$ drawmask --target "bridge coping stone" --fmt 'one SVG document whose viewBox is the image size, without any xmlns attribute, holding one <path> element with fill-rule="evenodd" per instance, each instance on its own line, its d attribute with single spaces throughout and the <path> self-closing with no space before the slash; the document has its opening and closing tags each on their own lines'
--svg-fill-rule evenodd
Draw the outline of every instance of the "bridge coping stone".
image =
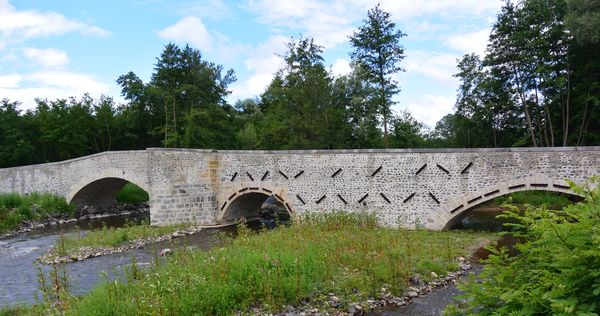
<svg viewBox="0 0 600 316">
<path fill-rule="evenodd" d="M 227 150 L 205 149 L 171 148 L 147 148 L 146 151 L 159 151 L 157 152 L 179 151 L 205 153 L 245 154 L 356 154 L 391 153 L 512 153 L 535 152 L 577 152 L 600 151 L 600 146 L 582 146 L 578 147 L 527 147 L 493 148 L 404 148 L 400 149 L 396 148 L 380 149 L 326 149 L 304 150 Z"/>
</svg>

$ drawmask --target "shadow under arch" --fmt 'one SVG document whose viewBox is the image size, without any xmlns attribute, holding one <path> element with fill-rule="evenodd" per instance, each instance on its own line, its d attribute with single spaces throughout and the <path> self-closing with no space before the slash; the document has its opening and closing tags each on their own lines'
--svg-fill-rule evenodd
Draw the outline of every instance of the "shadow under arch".
<svg viewBox="0 0 600 316">
<path fill-rule="evenodd" d="M 117 202 L 116 198 L 118 193 L 124 186 L 130 182 L 137 185 L 149 194 L 148 189 L 141 185 L 123 178 L 113 177 L 104 177 L 85 184 L 74 191 L 73 195 L 69 202 L 74 204 L 78 207 L 89 206 L 106 206 L 115 204 Z"/>
<path fill-rule="evenodd" d="M 494 187 L 489 188 L 476 193 L 471 194 L 462 199 L 463 202 L 454 203 L 450 208 L 451 218 L 445 225 L 442 230 L 448 230 L 450 229 L 459 223 L 475 209 L 482 204 L 495 198 L 523 191 L 545 191 L 564 195 L 581 200 L 584 197 L 572 191 L 569 186 L 560 181 L 555 182 L 549 181 L 549 183 L 541 183 L 542 181 L 538 181 L 539 183 L 532 183 L 529 181 L 516 182 L 512 181 L 510 185 L 502 188 Z"/>
<path fill-rule="evenodd" d="M 273 198 L 273 203 L 286 211 L 289 216 L 292 216 L 293 212 L 289 204 L 279 195 L 270 190 L 262 188 L 243 188 L 230 195 L 226 202 L 224 202 L 220 209 L 219 222 L 229 222 L 236 219 L 259 217 L 262 205 L 271 197 Z"/>
</svg>

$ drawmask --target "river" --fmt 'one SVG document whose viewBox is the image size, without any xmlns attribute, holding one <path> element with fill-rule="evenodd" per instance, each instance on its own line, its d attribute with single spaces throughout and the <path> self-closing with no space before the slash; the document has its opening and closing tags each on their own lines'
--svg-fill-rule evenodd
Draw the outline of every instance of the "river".
<svg viewBox="0 0 600 316">
<path fill-rule="evenodd" d="M 77 224 L 69 224 L 34 231 L 0 239 L 0 307 L 21 304 L 27 304 L 36 303 L 40 293 L 38 289 L 38 277 L 39 271 L 34 263 L 36 259 L 50 249 L 60 237 L 61 232 L 66 236 L 73 236 L 100 227 L 105 223 L 109 227 L 121 227 L 131 218 L 125 217 L 112 217 L 112 218 L 83 221 Z M 83 261 L 66 264 L 67 274 L 69 275 L 72 294 L 83 294 L 90 290 L 104 277 L 113 279 L 121 274 L 124 267 L 131 264 L 133 254 L 141 267 L 147 265 L 156 258 L 155 254 L 165 248 L 175 248 L 182 245 L 183 239 L 178 239 L 171 242 L 165 242 L 152 245 L 130 252 L 87 259 Z M 233 232 L 234 228 L 223 228 L 218 230 L 214 229 L 207 229 L 187 238 L 186 244 L 202 249 L 208 249 L 218 242 L 217 231 Z M 44 265 L 44 271 L 48 271 L 48 267 Z"/>
</svg>

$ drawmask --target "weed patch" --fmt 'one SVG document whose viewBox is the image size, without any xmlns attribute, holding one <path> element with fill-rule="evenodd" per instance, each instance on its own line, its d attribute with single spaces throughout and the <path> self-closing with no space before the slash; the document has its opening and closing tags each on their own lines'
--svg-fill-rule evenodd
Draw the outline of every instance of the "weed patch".
<svg viewBox="0 0 600 316">
<path fill-rule="evenodd" d="M 25 221 L 42 220 L 52 217 L 72 217 L 75 211 L 75 207 L 67 203 L 64 198 L 55 196 L 48 193 L 34 193 L 27 195 L 22 195 L 14 193 L 0 193 L 0 233 L 16 229 Z"/>
<path fill-rule="evenodd" d="M 467 255 L 469 246 L 490 238 L 489 234 L 463 232 L 438 232 L 384 228 L 378 227 L 374 216 L 335 212 L 327 214 L 310 214 L 290 226 L 257 233 L 242 227 L 237 238 L 228 241 L 226 246 L 208 251 L 192 251 L 184 249 L 176 251 L 165 266 L 155 265 L 141 273 L 136 268 L 127 282 L 115 281 L 105 283 L 72 304 L 66 314 L 107 315 L 139 315 L 188 314 L 218 315 L 248 312 L 250 308 L 259 306 L 268 311 L 278 311 L 288 304 L 297 304 L 304 299 L 314 299 L 332 292 L 344 300 L 355 300 L 379 297 L 381 286 L 386 286 L 393 294 L 401 295 L 408 286 L 411 275 L 419 274 L 425 281 L 432 271 L 440 274 L 456 268 L 456 257 Z"/>
</svg>

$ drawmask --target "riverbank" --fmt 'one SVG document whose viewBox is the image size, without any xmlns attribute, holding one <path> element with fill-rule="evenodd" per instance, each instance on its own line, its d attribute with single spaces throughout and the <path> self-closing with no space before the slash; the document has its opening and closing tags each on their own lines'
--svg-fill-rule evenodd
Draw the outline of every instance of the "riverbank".
<svg viewBox="0 0 600 316">
<path fill-rule="evenodd" d="M 0 234 L 0 239 L 7 238 L 16 235 L 50 227 L 59 227 L 66 224 L 76 223 L 82 221 L 94 220 L 114 217 L 125 216 L 139 217 L 142 216 L 149 217 L 149 206 L 145 203 L 137 204 L 121 204 L 113 206 L 109 208 L 92 208 L 88 207 L 84 208 L 85 212 L 79 210 L 66 213 L 54 213 L 51 215 L 46 212 L 42 215 L 32 217 L 37 219 L 22 219 L 16 224 L 11 225 L 12 229 L 6 231 Z M 34 204 L 29 206 L 35 214 L 40 207 Z"/>
<path fill-rule="evenodd" d="M 147 245 L 171 240 L 175 238 L 179 238 L 197 233 L 204 228 L 201 226 L 192 226 L 180 225 L 156 227 L 150 226 L 147 222 L 141 225 L 120 227 L 121 228 L 104 228 L 92 231 L 84 236 L 70 237 L 65 237 L 59 238 L 56 245 L 38 259 L 38 261 L 44 264 L 49 265 L 81 261 L 92 258 L 126 252 L 141 248 Z"/>
<path fill-rule="evenodd" d="M 23 232 L 45 227 L 47 225 L 54 225 L 58 222 L 73 219 L 75 212 L 75 207 L 68 204 L 62 197 L 58 197 L 47 193 L 34 193 L 27 195 L 21 195 L 14 193 L 0 193 L 0 238 Z"/>
<path fill-rule="evenodd" d="M 465 268 L 457 258 L 466 256 L 482 244 L 495 239 L 493 235 L 482 233 L 414 231 L 377 227 L 374 215 L 329 214 L 309 216 L 289 227 L 256 233 L 244 227 L 240 227 L 237 239 L 223 239 L 225 246 L 207 251 L 193 251 L 184 247 L 174 252 L 165 265 L 152 264 L 149 268 L 141 270 L 135 265 L 128 269 L 127 280 L 106 283 L 84 296 L 63 298 L 61 306 L 49 301 L 45 308 L 58 308 L 68 314 L 102 315 L 108 313 L 117 313 L 121 315 L 148 314 L 202 314 L 263 313 L 277 313 L 292 309 L 307 311 L 316 309 L 321 313 L 357 313 L 385 304 L 403 304 L 426 290 L 420 287 L 432 288 L 454 278 L 450 272 L 459 273 Z"/>
</svg>

